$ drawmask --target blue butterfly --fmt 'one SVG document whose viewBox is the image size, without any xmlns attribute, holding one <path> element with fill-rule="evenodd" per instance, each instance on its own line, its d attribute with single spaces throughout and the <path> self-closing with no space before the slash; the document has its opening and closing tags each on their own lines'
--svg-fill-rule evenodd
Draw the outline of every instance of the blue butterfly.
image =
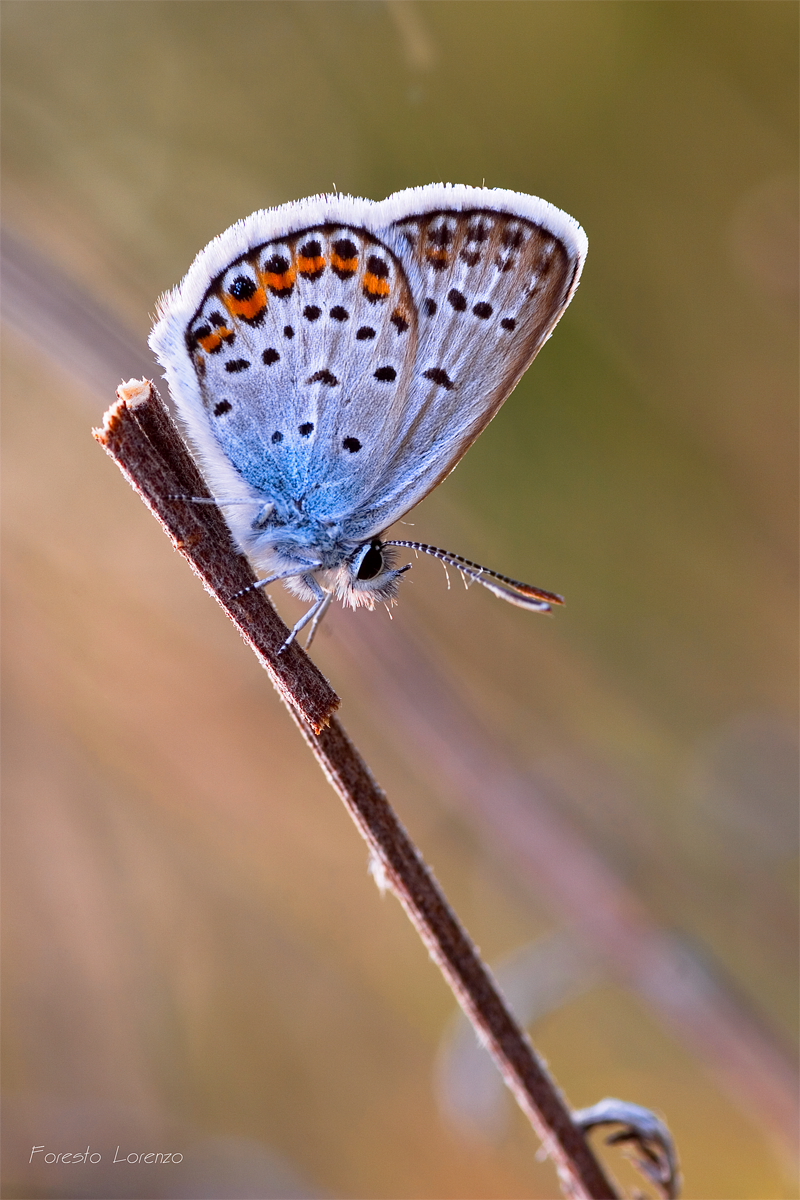
<svg viewBox="0 0 800 1200">
<path fill-rule="evenodd" d="M 289 642 L 310 622 L 309 642 L 334 596 L 353 607 L 392 600 L 405 567 L 394 566 L 397 546 L 434 555 L 504 599 L 537 612 L 562 599 L 424 543 L 385 538 L 384 533 L 447 476 L 502 405 L 562 315 L 577 286 L 588 244 L 576 221 L 542 199 L 498 189 L 432 185 L 399 192 L 380 202 L 335 194 L 314 197 L 255 213 L 218 236 L 199 254 L 182 283 L 162 299 L 150 343 L 163 367 L 177 410 L 237 544 L 265 574 L 256 587 L 279 581 L 312 604 L 288 638 Z"/>
</svg>

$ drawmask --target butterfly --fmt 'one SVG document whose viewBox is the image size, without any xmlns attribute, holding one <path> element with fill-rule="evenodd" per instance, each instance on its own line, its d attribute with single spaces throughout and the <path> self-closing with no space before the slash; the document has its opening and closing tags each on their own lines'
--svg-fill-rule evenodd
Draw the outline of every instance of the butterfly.
<svg viewBox="0 0 800 1200">
<path fill-rule="evenodd" d="M 547 611 L 562 598 L 421 542 L 386 538 L 384 533 L 449 474 L 502 405 L 559 320 L 577 287 L 587 249 L 586 234 L 574 219 L 542 199 L 506 190 L 431 184 L 401 191 L 380 202 L 339 194 L 320 195 L 256 212 L 219 235 L 198 255 L 181 284 L 161 299 L 150 344 L 163 368 L 179 416 L 238 546 L 265 575 L 254 587 L 280 582 L 312 605 L 293 627 L 286 644 L 310 623 L 309 643 L 334 596 L 354 608 L 393 600 L 406 567 L 395 567 L 398 547 L 433 555 L 502 598 L 532 611 Z"/>
</svg>

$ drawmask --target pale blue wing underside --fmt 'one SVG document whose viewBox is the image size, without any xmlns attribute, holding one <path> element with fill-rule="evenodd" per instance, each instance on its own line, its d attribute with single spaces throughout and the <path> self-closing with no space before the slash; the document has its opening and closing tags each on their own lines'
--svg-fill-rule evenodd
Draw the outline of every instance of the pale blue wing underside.
<svg viewBox="0 0 800 1200">
<path fill-rule="evenodd" d="M 576 287 L 587 245 L 583 231 L 571 218 L 536 198 L 496 190 L 435 186 L 402 192 L 380 203 L 338 196 L 320 197 L 254 215 L 217 238 L 198 258 L 180 288 L 166 298 L 151 343 L 166 369 L 171 390 L 212 482 L 220 494 L 255 498 L 338 526 L 354 543 L 382 532 L 430 491 L 454 466 L 502 404 L 559 319 Z M 232 525 L 249 519 L 243 514 L 230 517 Z"/>
</svg>

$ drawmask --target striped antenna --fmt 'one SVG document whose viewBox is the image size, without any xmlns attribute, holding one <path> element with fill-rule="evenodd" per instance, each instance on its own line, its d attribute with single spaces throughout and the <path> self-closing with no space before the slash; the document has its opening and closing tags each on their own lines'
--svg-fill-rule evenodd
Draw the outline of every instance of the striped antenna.
<svg viewBox="0 0 800 1200">
<path fill-rule="evenodd" d="M 468 560 L 461 556 L 424 543 L 404 540 L 389 540 L 381 544 L 408 548 L 430 555 L 459 570 L 463 575 L 480 583 L 498 597 L 514 604 L 532 611 L 550 612 L 553 605 L 561 605 L 565 603 L 561 596 L 513 579 Z"/>
</svg>

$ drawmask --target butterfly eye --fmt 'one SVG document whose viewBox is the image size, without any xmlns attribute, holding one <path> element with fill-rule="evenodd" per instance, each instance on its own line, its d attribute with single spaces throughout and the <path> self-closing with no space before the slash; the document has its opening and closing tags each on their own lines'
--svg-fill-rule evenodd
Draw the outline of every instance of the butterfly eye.
<svg viewBox="0 0 800 1200">
<path fill-rule="evenodd" d="M 356 558 L 357 568 L 356 577 L 360 580 L 372 580 L 384 569 L 384 560 L 382 550 L 382 543 L 377 539 L 373 539 L 373 541 L 359 551 L 360 559 Z"/>
</svg>

